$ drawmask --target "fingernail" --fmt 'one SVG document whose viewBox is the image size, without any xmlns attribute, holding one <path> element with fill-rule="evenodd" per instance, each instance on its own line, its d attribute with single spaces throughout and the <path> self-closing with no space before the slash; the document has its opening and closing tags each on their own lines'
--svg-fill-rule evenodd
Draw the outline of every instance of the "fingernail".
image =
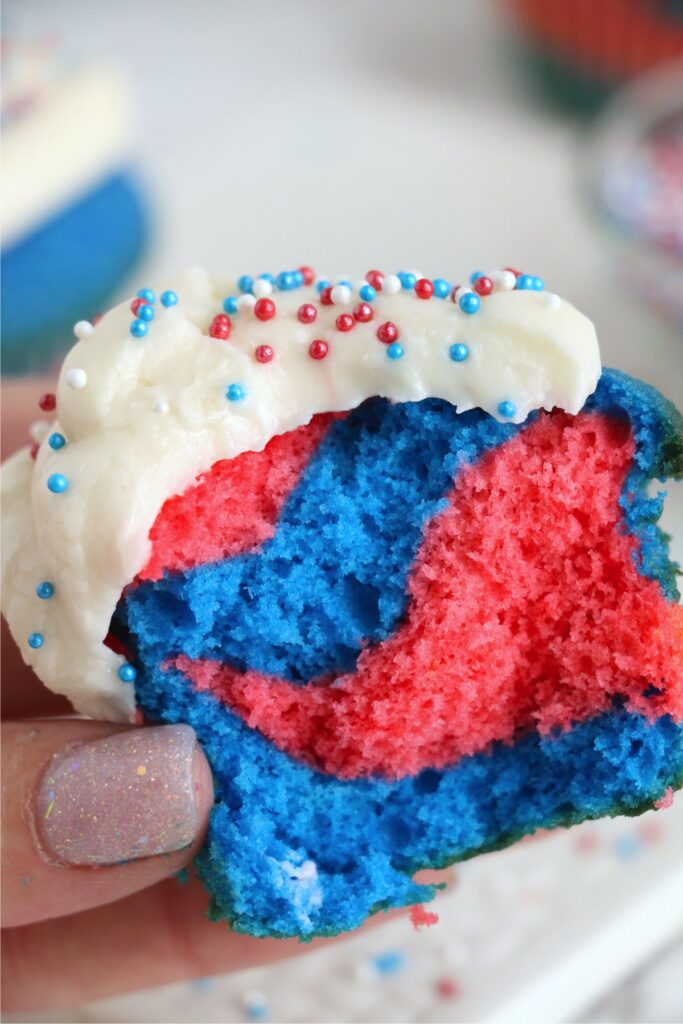
<svg viewBox="0 0 683 1024">
<path fill-rule="evenodd" d="M 201 766 L 194 730 L 187 725 L 172 725 L 122 732 L 59 752 L 47 768 L 36 797 L 35 810 L 36 825 L 43 851 L 48 857 L 69 865 L 106 865 L 173 852 L 190 844 L 196 836 L 199 825 L 197 791 Z"/>
</svg>

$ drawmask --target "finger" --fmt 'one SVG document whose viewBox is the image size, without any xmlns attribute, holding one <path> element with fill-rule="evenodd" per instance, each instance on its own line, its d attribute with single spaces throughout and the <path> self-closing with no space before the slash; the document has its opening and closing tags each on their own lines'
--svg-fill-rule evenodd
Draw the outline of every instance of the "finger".
<svg viewBox="0 0 683 1024">
<path fill-rule="evenodd" d="M 28 432 L 30 424 L 37 419 L 44 419 L 48 422 L 55 417 L 55 413 L 41 410 L 38 403 L 43 394 L 55 392 L 56 378 L 52 375 L 40 377 L 33 377 L 2 380 L 2 459 L 6 458 L 19 448 L 28 443 Z"/>
<path fill-rule="evenodd" d="M 89 911 L 58 921 L 49 921 L 7 932 L 4 944 L 6 1011 L 17 1012 L 73 1005 L 140 988 L 261 965 L 312 950 L 333 940 L 319 939 L 307 944 L 292 940 L 259 939 L 231 932 L 224 922 L 211 922 L 206 918 L 207 892 L 194 880 L 181 887 L 173 880 L 169 880 L 98 911 Z M 377 913 L 369 922 L 370 928 L 381 924 L 401 912 Z M 34 978 L 41 977 L 40 989 L 35 988 Z"/>
<path fill-rule="evenodd" d="M 131 730 L 109 724 L 72 720 L 8 723 L 2 726 L 2 805 L 3 817 L 2 896 L 3 926 L 14 926 L 76 912 L 118 900 L 175 873 L 192 859 L 203 839 L 213 798 L 210 770 L 190 726 L 170 726 Z"/>
<path fill-rule="evenodd" d="M 53 693 L 42 684 L 30 667 L 26 665 L 4 619 L 1 622 L 2 634 L 1 643 L 2 715 L 3 719 L 18 719 L 28 717 L 45 717 L 72 713 L 73 709 L 65 697 Z"/>
</svg>

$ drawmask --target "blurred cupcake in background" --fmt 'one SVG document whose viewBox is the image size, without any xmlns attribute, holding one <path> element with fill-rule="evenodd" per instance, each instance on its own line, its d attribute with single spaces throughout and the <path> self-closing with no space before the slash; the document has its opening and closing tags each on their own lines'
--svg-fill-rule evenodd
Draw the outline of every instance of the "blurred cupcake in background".
<svg viewBox="0 0 683 1024">
<path fill-rule="evenodd" d="M 595 125 L 593 160 L 590 189 L 616 258 L 621 281 L 683 333 L 683 60 L 644 78 L 615 98 Z"/>
<path fill-rule="evenodd" d="M 642 74 L 683 55 L 683 0 L 505 0 L 521 31 L 525 62 L 535 75 L 546 97 L 565 107 L 588 112 L 596 108 L 614 88 Z"/>
<path fill-rule="evenodd" d="M 29 41 L 8 37 L 2 43 L 3 225 L 2 254 L 2 322 L 3 374 L 41 371 L 72 342 L 74 321 L 89 320 L 102 309 L 141 256 L 147 234 L 147 220 L 143 199 L 128 169 L 131 142 L 132 104 L 126 81 L 116 72 L 97 63 L 77 64 L 68 59 L 58 41 L 52 37 Z"/>
</svg>

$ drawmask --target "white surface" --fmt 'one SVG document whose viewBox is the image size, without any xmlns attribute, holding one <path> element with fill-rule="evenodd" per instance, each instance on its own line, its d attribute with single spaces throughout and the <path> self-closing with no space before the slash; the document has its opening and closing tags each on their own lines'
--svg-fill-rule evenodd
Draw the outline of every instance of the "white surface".
<svg viewBox="0 0 683 1024">
<path fill-rule="evenodd" d="M 475 265 L 521 264 L 588 314 L 598 327 L 605 362 L 645 378 L 683 405 L 683 342 L 649 314 L 611 274 L 600 231 L 593 222 L 577 182 L 587 140 L 578 128 L 536 112 L 526 104 L 500 45 L 499 19 L 493 4 L 467 0 L 371 0 L 342 3 L 237 3 L 105 0 L 84 10 L 81 0 L 5 0 L 4 16 L 11 24 L 62 31 L 74 48 L 117 59 L 131 74 L 139 101 L 140 144 L 136 153 L 157 213 L 159 236 L 146 270 L 156 278 L 190 263 L 249 272 L 304 263 L 357 276 L 371 265 L 395 269 L 416 265 L 428 275 L 460 278 Z M 418 984 L 411 972 L 385 980 L 372 996 L 343 966 L 396 942 L 393 930 L 353 940 L 319 958 L 249 978 L 134 996 L 99 1009 L 48 1018 L 89 1021 L 243 1020 L 238 995 L 256 984 L 267 992 L 275 1020 L 289 1012 L 292 1020 L 483 1020 L 494 992 L 502 992 L 501 969 L 522 963 L 528 982 L 543 981 L 540 957 L 548 947 L 561 952 L 564 928 L 588 913 L 576 949 L 601 925 L 601 903 L 613 892 L 624 912 L 632 905 L 629 879 L 636 862 L 608 863 L 593 887 L 583 889 L 579 867 L 561 859 L 552 839 L 534 849 L 528 868 L 537 886 L 550 877 L 563 902 L 556 904 L 546 892 L 520 907 L 521 891 L 501 916 L 488 901 L 492 856 L 467 865 L 441 925 L 417 937 L 398 924 L 411 955 L 433 973 L 459 972 L 470 959 L 479 965 L 463 1008 L 437 999 L 430 984 Z M 681 1021 L 683 1011 L 675 969 L 629 989 L 637 1005 L 614 1001 L 601 1007 L 599 1020 Z M 624 931 L 606 971 L 601 960 L 589 972 L 609 990 L 620 949 L 647 953 L 639 932 Z M 523 846 L 497 856 L 501 888 L 518 885 L 515 865 L 533 850 Z M 664 525 L 679 530 L 674 551 L 683 558 L 683 490 L 669 498 Z M 652 844 L 648 872 L 663 882 L 669 863 L 661 844 Z M 601 825 L 611 837 L 639 826 L 623 821 Z M 546 1020 L 577 1012 L 554 1003 Z M 679 815 L 671 825 L 680 840 L 683 828 Z M 526 931 L 511 928 L 519 916 Z"/>
</svg>

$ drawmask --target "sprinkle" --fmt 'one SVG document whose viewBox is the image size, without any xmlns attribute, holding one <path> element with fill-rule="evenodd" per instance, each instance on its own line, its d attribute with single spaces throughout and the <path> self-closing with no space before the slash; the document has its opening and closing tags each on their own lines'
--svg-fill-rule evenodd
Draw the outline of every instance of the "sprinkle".
<svg viewBox="0 0 683 1024">
<path fill-rule="evenodd" d="M 144 302 L 138 309 L 137 314 L 138 319 L 147 322 L 152 321 L 155 316 L 155 311 L 153 305 Z"/>
<path fill-rule="evenodd" d="M 89 336 L 94 330 L 93 324 L 89 321 L 85 320 L 81 320 L 74 325 L 73 332 L 77 339 L 81 340 Z"/>
<path fill-rule="evenodd" d="M 272 285 L 274 285 L 275 281 L 275 276 L 270 273 L 261 273 L 258 279 L 266 281 Z"/>
<path fill-rule="evenodd" d="M 333 301 L 331 295 L 332 291 L 332 287 L 328 285 L 320 291 L 320 300 L 323 305 L 331 305 Z"/>
<path fill-rule="evenodd" d="M 327 342 L 321 339 L 317 339 L 312 341 L 309 347 L 309 354 L 313 359 L 318 360 L 324 359 L 328 353 L 329 347 Z"/>
<path fill-rule="evenodd" d="M 46 393 L 40 397 L 38 404 L 41 410 L 46 411 L 54 411 L 56 407 L 56 397 L 54 393 Z"/>
<path fill-rule="evenodd" d="M 307 266 L 302 266 L 298 268 L 302 278 L 302 283 L 307 286 L 310 286 L 313 282 L 315 276 L 314 271 L 311 267 Z"/>
<path fill-rule="evenodd" d="M 367 283 L 377 291 L 384 290 L 384 282 L 385 278 L 381 271 L 375 270 L 371 270 L 364 276 Z"/>
<path fill-rule="evenodd" d="M 148 332 L 148 328 L 146 323 L 139 319 L 135 319 L 130 325 L 130 334 L 137 338 L 143 338 Z"/>
<path fill-rule="evenodd" d="M 451 290 L 451 284 L 445 279 L 438 278 L 433 281 L 434 293 L 437 298 L 447 298 Z"/>
<path fill-rule="evenodd" d="M 257 990 L 248 990 L 242 997 L 242 1004 L 250 1020 L 257 1021 L 264 1021 L 269 1015 L 269 1006 L 266 998 L 264 994 Z"/>
<path fill-rule="evenodd" d="M 336 305 L 346 305 L 351 301 L 352 295 L 352 289 L 346 284 L 338 284 L 331 289 L 330 296 L 332 303 Z"/>
<path fill-rule="evenodd" d="M 294 273 L 287 271 L 283 271 L 276 276 L 276 283 L 278 288 L 282 291 L 289 291 L 296 287 L 297 282 Z"/>
<path fill-rule="evenodd" d="M 268 363 L 274 359 L 274 352 L 271 346 L 264 344 L 257 347 L 255 351 L 255 358 L 260 363 Z"/>
<path fill-rule="evenodd" d="M 301 287 L 304 283 L 303 275 L 299 269 L 298 269 L 293 272 L 294 283 L 296 287 Z"/>
<path fill-rule="evenodd" d="M 252 294 L 244 293 L 237 300 L 237 311 L 250 311 L 255 306 L 257 301 Z"/>
<path fill-rule="evenodd" d="M 258 278 L 253 284 L 252 292 L 257 299 L 267 298 L 273 294 L 273 286 L 271 282 L 262 278 Z"/>
<path fill-rule="evenodd" d="M 160 299 L 162 305 L 167 308 L 171 307 L 176 305 L 178 301 L 178 297 L 175 291 L 170 290 L 166 290 L 161 294 Z"/>
<path fill-rule="evenodd" d="M 134 683 L 137 677 L 137 671 L 134 666 L 129 663 L 125 662 L 119 668 L 117 673 L 120 680 L 125 683 Z"/>
<path fill-rule="evenodd" d="M 377 292 L 375 288 L 370 283 L 363 283 L 359 289 L 359 298 L 365 302 L 371 302 L 376 298 Z"/>
<path fill-rule="evenodd" d="M 30 458 L 35 461 L 37 457 L 39 450 L 40 446 L 37 441 L 33 441 L 29 446 L 29 450 Z"/>
<path fill-rule="evenodd" d="M 315 286 L 319 294 L 320 294 L 326 289 L 330 286 L 329 280 L 322 278 L 317 278 Z"/>
<path fill-rule="evenodd" d="M 489 275 L 494 283 L 494 286 L 504 291 L 514 290 L 516 285 L 517 278 L 515 273 L 509 270 L 499 270 L 501 271 L 496 271 Z"/>
<path fill-rule="evenodd" d="M 361 302 L 356 305 L 353 310 L 353 315 L 356 320 L 362 323 L 368 322 L 372 320 L 374 315 L 372 306 L 365 302 Z"/>
<path fill-rule="evenodd" d="M 317 317 L 317 308 L 312 304 L 308 303 L 304 303 L 297 309 L 297 317 L 300 322 L 308 324 L 314 322 Z"/>
<path fill-rule="evenodd" d="M 48 439 L 48 443 L 50 447 L 54 450 L 59 450 L 65 446 L 66 442 L 64 435 L 58 432 L 53 432 Z"/>
<path fill-rule="evenodd" d="M 455 980 L 447 977 L 436 979 L 434 986 L 435 990 L 441 999 L 452 999 L 456 997 L 460 994 L 460 987 Z"/>
<path fill-rule="evenodd" d="M 377 973 L 383 975 L 392 975 L 398 973 L 404 969 L 406 965 L 406 958 L 404 953 L 400 950 L 388 950 L 373 957 L 371 963 Z"/>
<path fill-rule="evenodd" d="M 403 346 L 399 342 L 395 342 L 388 345 L 386 352 L 387 356 L 392 360 L 397 360 L 403 357 L 404 353 Z"/>
<path fill-rule="evenodd" d="M 86 371 L 81 368 L 73 368 L 66 372 L 64 379 L 67 385 L 75 390 L 79 390 L 85 387 L 88 379 Z"/>
<path fill-rule="evenodd" d="M 488 276 L 481 274 L 474 283 L 474 291 L 480 296 L 488 296 L 493 290 L 493 281 Z"/>
<path fill-rule="evenodd" d="M 544 281 L 541 277 L 535 276 L 533 279 L 533 286 L 534 290 L 539 291 L 544 291 L 545 286 Z"/>
<path fill-rule="evenodd" d="M 142 299 L 148 304 L 152 304 L 156 302 L 156 294 L 152 289 L 148 288 L 144 288 L 138 291 L 137 296 Z"/>
<path fill-rule="evenodd" d="M 458 304 L 461 311 L 469 315 L 476 313 L 480 308 L 481 303 L 478 295 L 474 292 L 467 291 L 458 297 Z"/>
<path fill-rule="evenodd" d="M 208 333 L 210 337 L 222 340 L 227 340 L 231 333 L 232 323 L 228 315 L 224 313 L 222 314 L 217 314 L 213 319 L 209 327 Z"/>
<path fill-rule="evenodd" d="M 254 282 L 252 277 L 248 275 L 243 275 L 238 278 L 237 285 L 242 293 L 251 293 L 252 291 Z"/>
<path fill-rule="evenodd" d="M 413 290 L 417 279 L 416 275 L 410 272 L 399 272 L 398 276 L 402 289 L 407 290 Z"/>
<path fill-rule="evenodd" d="M 34 632 L 29 635 L 28 640 L 28 645 L 33 649 L 38 649 L 43 646 L 44 638 L 42 634 L 38 632 Z"/>
<path fill-rule="evenodd" d="M 131 301 L 130 305 L 130 309 L 133 314 L 137 316 L 139 310 L 142 306 L 146 304 L 145 300 L 141 298 L 137 297 Z"/>
<path fill-rule="evenodd" d="M 138 766 L 136 770 L 136 774 L 141 777 L 146 775 L 147 771 L 147 767 L 143 764 L 142 764 Z"/>
<path fill-rule="evenodd" d="M 49 600 L 54 594 L 54 585 L 48 581 L 41 581 L 36 588 L 36 593 L 39 598 L 43 600 Z"/>
<path fill-rule="evenodd" d="M 223 307 L 224 311 L 228 314 L 235 314 L 238 310 L 237 298 L 233 297 L 226 297 L 223 302 Z"/>
<path fill-rule="evenodd" d="M 478 279 L 485 276 L 484 272 L 480 270 L 475 270 L 470 276 L 470 283 L 473 287 L 475 285 Z"/>
<path fill-rule="evenodd" d="M 622 836 L 615 842 L 614 847 L 617 857 L 622 860 L 629 861 L 637 857 L 642 851 L 642 840 L 636 835 L 631 834 Z"/>
<path fill-rule="evenodd" d="M 348 314 L 340 314 L 336 319 L 335 323 L 337 328 L 341 332 L 349 332 L 355 325 L 354 317 Z"/>
<path fill-rule="evenodd" d="M 45 820 L 49 820 L 49 818 L 55 805 L 55 798 L 53 798 L 48 805 L 44 817 Z"/>
<path fill-rule="evenodd" d="M 418 298 L 425 300 L 431 298 L 434 293 L 434 285 L 428 278 L 421 278 L 415 283 L 414 290 Z"/>
<path fill-rule="evenodd" d="M 167 400 L 163 398 L 158 398 L 154 403 L 152 407 L 153 411 L 157 413 L 165 414 L 169 412 L 170 408 L 170 404 Z"/>
<path fill-rule="evenodd" d="M 396 294 L 401 291 L 402 285 L 400 278 L 396 275 L 387 275 L 382 282 L 382 289 L 383 293 L 391 295 Z"/>
<path fill-rule="evenodd" d="M 516 413 L 516 408 L 513 402 L 507 400 L 499 402 L 498 410 L 499 415 L 507 419 L 514 417 Z"/>
<path fill-rule="evenodd" d="M 399 332 L 394 323 L 388 321 L 381 324 L 377 329 L 376 334 L 378 339 L 385 344 L 390 344 L 396 341 L 399 336 Z"/>
<path fill-rule="evenodd" d="M 237 402 L 243 400 L 246 396 L 246 391 L 243 385 L 236 382 L 229 385 L 226 390 L 226 397 L 231 402 Z"/>
<path fill-rule="evenodd" d="M 516 280 L 516 290 L 535 290 L 535 279 L 532 275 L 524 274 L 520 274 Z"/>
<path fill-rule="evenodd" d="M 275 303 L 269 298 L 264 297 L 257 300 L 253 308 L 254 315 L 261 321 L 266 321 L 271 319 L 275 316 L 276 310 Z"/>
<path fill-rule="evenodd" d="M 465 361 L 469 355 L 469 349 L 467 345 L 463 343 L 455 343 L 449 347 L 449 355 L 452 361 L 459 362 Z"/>
<path fill-rule="evenodd" d="M 47 480 L 47 487 L 51 492 L 56 494 L 65 492 L 68 489 L 69 485 L 68 479 L 63 475 L 59 473 L 54 473 L 49 476 Z"/>
</svg>

